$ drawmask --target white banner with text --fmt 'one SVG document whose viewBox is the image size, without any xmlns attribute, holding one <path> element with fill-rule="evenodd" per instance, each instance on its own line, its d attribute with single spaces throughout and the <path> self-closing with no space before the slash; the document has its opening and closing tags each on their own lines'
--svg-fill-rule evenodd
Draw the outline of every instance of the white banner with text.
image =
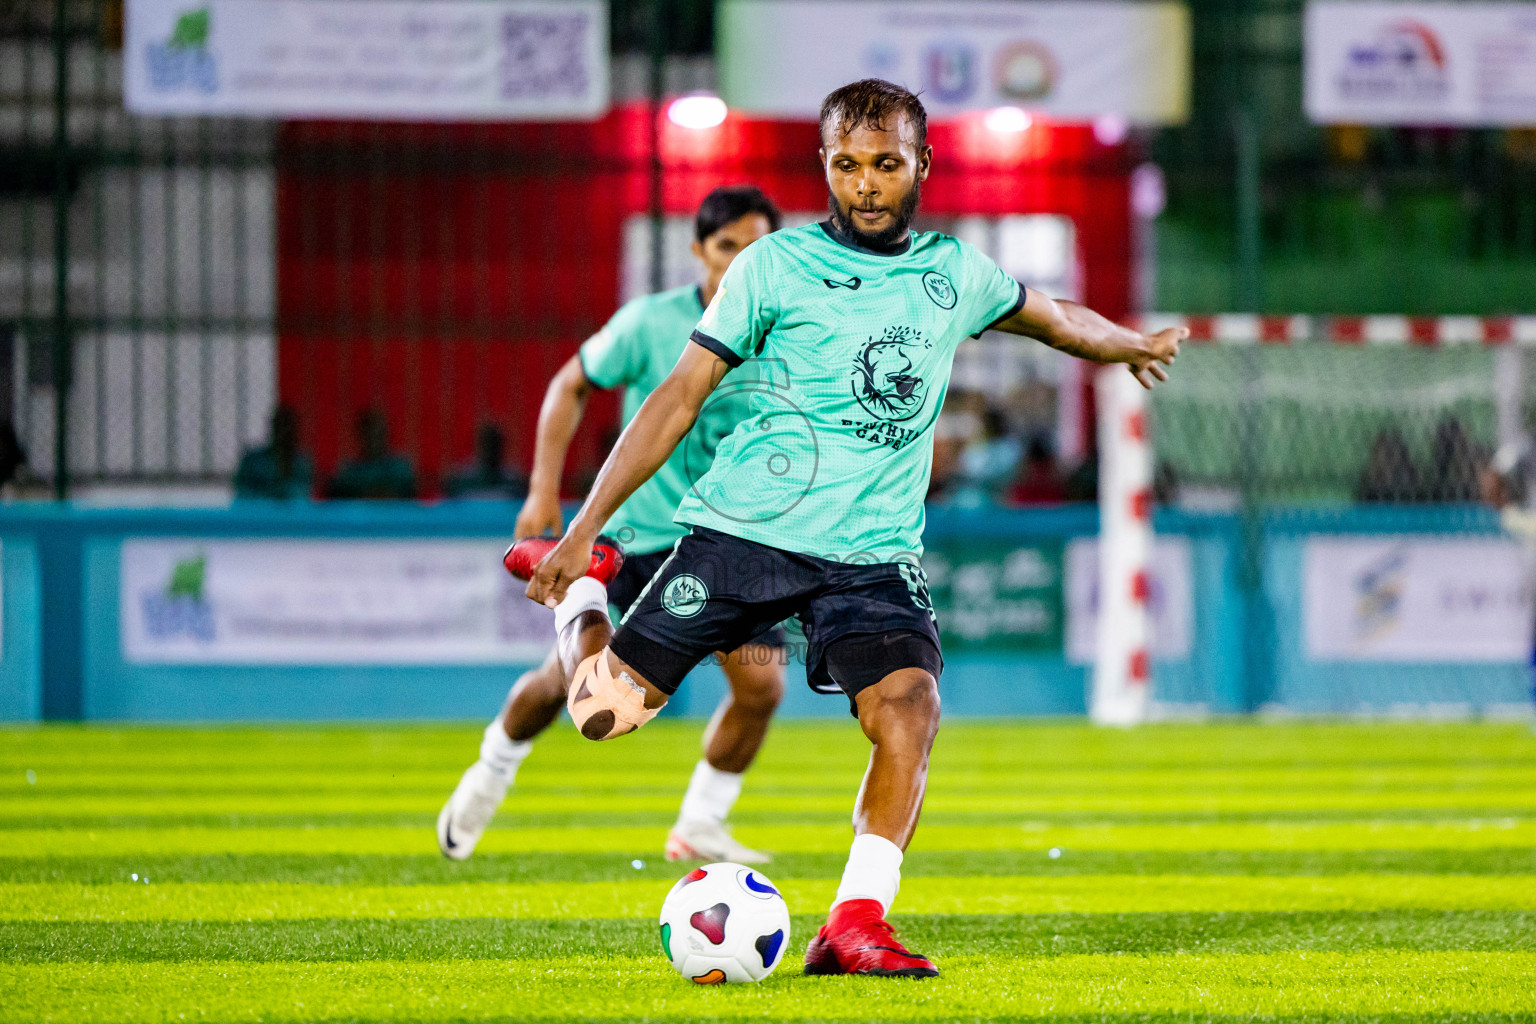
<svg viewBox="0 0 1536 1024">
<path fill-rule="evenodd" d="M 598 118 L 609 104 L 608 18 L 605 0 L 166 0 L 128 0 L 124 46 L 125 94 L 128 108 L 136 113 L 381 120 L 526 120 Z"/>
<path fill-rule="evenodd" d="M 1306 655 L 1312 660 L 1454 663 L 1524 662 L 1530 655 L 1533 617 L 1532 589 L 1526 553 L 1516 541 L 1501 538 L 1445 539 L 1430 537 L 1361 535 L 1310 538 L 1304 546 L 1303 605 Z"/>
<path fill-rule="evenodd" d="M 1190 18 L 1184 3 L 1111 0 L 1045 0 L 1029 3 L 995 0 L 723 0 L 717 7 L 717 52 L 723 97 L 733 107 L 769 116 L 815 119 L 824 95 L 845 83 L 868 77 L 884 78 L 920 93 L 930 115 L 943 116 L 967 110 L 1019 106 L 1064 120 L 1084 120 L 1112 114 L 1143 123 L 1182 123 L 1188 116 L 1190 68 Z"/>
<path fill-rule="evenodd" d="M 1517 126 L 1536 125 L 1536 4 L 1521 2 L 1420 3 L 1347 0 L 1313 0 L 1307 5 L 1305 25 L 1305 106 L 1311 120 L 1322 123 Z"/>
<path fill-rule="evenodd" d="M 120 636 L 124 661 L 142 663 L 275 664 L 473 664 L 526 662 L 542 659 L 553 640 L 553 614 L 524 596 L 525 584 L 508 576 L 501 564 L 504 540 L 273 540 L 129 538 L 122 543 L 120 566 Z"/>
</svg>

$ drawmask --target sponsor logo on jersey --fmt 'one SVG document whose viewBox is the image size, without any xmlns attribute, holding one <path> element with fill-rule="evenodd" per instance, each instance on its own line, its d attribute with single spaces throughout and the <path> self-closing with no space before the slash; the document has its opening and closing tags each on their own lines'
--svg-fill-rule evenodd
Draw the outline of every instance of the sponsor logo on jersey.
<svg viewBox="0 0 1536 1024">
<path fill-rule="evenodd" d="M 857 291 L 862 283 L 861 278 L 854 276 L 845 281 L 836 280 L 828 278 L 823 279 L 824 284 L 830 289 L 848 288 L 846 289 Z"/>
<path fill-rule="evenodd" d="M 872 336 L 856 356 L 851 373 L 853 395 L 865 411 L 881 420 L 894 423 L 908 420 L 922 410 L 928 388 L 923 378 L 914 374 L 913 354 L 918 351 L 932 349 L 932 343 L 917 329 L 904 326 L 887 327 L 878 339 Z"/>
<path fill-rule="evenodd" d="M 926 293 L 935 304 L 946 310 L 953 309 L 956 304 L 958 295 L 950 280 L 944 275 L 933 271 L 923 274 L 922 283 Z"/>
<path fill-rule="evenodd" d="M 690 618 L 700 613 L 707 603 L 709 595 L 707 587 L 701 579 L 691 574 L 682 574 L 669 581 L 662 594 L 662 606 L 671 615 L 681 618 Z"/>
</svg>

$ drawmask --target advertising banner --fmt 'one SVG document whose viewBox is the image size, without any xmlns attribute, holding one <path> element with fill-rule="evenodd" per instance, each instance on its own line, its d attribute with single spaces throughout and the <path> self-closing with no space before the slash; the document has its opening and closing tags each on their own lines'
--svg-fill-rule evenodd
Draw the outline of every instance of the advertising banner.
<svg viewBox="0 0 1536 1024">
<path fill-rule="evenodd" d="M 133 113 L 381 120 L 482 120 L 595 119 L 608 108 L 607 4 L 599 0 L 128 0 L 124 50 L 126 104 Z"/>
<path fill-rule="evenodd" d="M 1525 553 L 1518 543 L 1504 539 L 1442 539 L 1407 536 L 1340 536 L 1310 538 L 1305 545 L 1303 592 L 1306 654 L 1313 660 L 1409 662 L 1521 662 L 1529 657 L 1533 618 L 1532 591 Z"/>
<path fill-rule="evenodd" d="M 1148 565 L 1149 652 L 1154 659 L 1180 661 L 1190 657 L 1194 627 L 1194 609 L 1191 548 L 1187 538 L 1162 536 L 1153 539 Z M 1094 664 L 1096 654 L 1099 599 L 1098 539 L 1078 537 L 1067 545 L 1065 559 L 1066 597 L 1066 652 L 1069 663 Z"/>
<path fill-rule="evenodd" d="M 1060 652 L 1062 641 L 1062 546 L 1058 540 L 1033 543 L 989 542 L 967 538 L 927 544 L 922 562 L 946 651 Z"/>
<path fill-rule="evenodd" d="M 553 613 L 525 598 L 524 584 L 507 575 L 500 563 L 504 540 L 265 540 L 129 538 L 122 543 L 120 567 L 120 637 L 124 660 L 131 663 L 274 664 L 475 664 L 541 660 L 553 639 Z"/>
<path fill-rule="evenodd" d="M 931 115 L 941 116 L 971 109 L 1020 106 L 1068 121 L 1113 114 L 1144 123 L 1181 123 L 1188 117 L 1191 25 L 1183 3 L 1109 0 L 1046 0 L 1028 3 L 993 0 L 724 0 L 717 7 L 717 52 L 723 96 L 732 107 L 767 116 L 815 119 L 824 94 L 841 85 L 867 77 L 885 78 L 919 92 Z"/>
<path fill-rule="evenodd" d="M 1305 28 L 1305 106 L 1313 122 L 1336 123 L 1515 126 L 1536 124 L 1536 4 L 1517 2 L 1416 3 L 1313 0 L 1307 6 Z"/>
</svg>

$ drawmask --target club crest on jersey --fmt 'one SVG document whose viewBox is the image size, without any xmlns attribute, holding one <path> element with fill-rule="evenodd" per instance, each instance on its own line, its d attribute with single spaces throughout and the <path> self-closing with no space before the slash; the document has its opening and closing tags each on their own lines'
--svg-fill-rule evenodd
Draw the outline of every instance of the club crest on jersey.
<svg viewBox="0 0 1536 1024">
<path fill-rule="evenodd" d="M 681 618 L 690 618 L 700 613 L 704 608 L 709 596 L 708 588 L 701 579 L 691 574 L 680 574 L 668 583 L 662 594 L 662 606 L 671 615 Z"/>
<path fill-rule="evenodd" d="M 853 394 L 863 409 L 871 415 L 888 422 L 901 422 L 914 416 L 923 408 L 927 389 L 925 381 L 912 373 L 914 365 L 911 355 L 912 351 L 931 349 L 933 344 L 919 330 L 904 326 L 888 327 L 878 339 L 872 337 L 856 356 L 851 375 Z"/>
<path fill-rule="evenodd" d="M 956 304 L 958 296 L 950 280 L 944 275 L 934 271 L 923 274 L 922 283 L 926 293 L 935 304 L 946 310 L 953 309 Z"/>
</svg>

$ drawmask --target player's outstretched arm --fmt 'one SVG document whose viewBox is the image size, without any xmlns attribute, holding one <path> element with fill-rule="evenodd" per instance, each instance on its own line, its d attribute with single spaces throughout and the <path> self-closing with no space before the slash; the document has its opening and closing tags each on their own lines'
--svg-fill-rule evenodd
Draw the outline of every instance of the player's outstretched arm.
<svg viewBox="0 0 1536 1024">
<path fill-rule="evenodd" d="M 539 563 L 526 591 L 530 598 L 552 607 L 562 599 L 569 584 L 584 574 L 589 567 L 592 546 L 602 527 L 621 504 L 663 465 L 694 424 L 705 401 L 729 369 L 725 361 L 701 345 L 689 343 L 668 377 L 650 394 L 625 429 L 602 466 L 590 493 L 559 544 Z"/>
<path fill-rule="evenodd" d="M 561 532 L 562 518 L 559 502 L 560 481 L 569 446 L 583 414 L 586 401 L 593 387 L 588 379 L 578 356 L 572 356 L 556 374 L 547 387 L 538 418 L 533 465 L 529 481 L 529 492 L 516 520 L 514 539 Z"/>
<path fill-rule="evenodd" d="M 1165 367 L 1173 363 L 1179 351 L 1179 343 L 1188 336 L 1187 328 L 1171 328 L 1149 336 L 1116 324 L 1085 306 L 1062 300 L 1054 300 L 1030 288 L 1026 294 L 1026 302 L 1013 316 L 996 325 L 994 329 L 1035 339 L 1073 356 L 1098 363 L 1125 363 L 1143 386 L 1151 390 L 1156 381 L 1169 380 Z"/>
</svg>

